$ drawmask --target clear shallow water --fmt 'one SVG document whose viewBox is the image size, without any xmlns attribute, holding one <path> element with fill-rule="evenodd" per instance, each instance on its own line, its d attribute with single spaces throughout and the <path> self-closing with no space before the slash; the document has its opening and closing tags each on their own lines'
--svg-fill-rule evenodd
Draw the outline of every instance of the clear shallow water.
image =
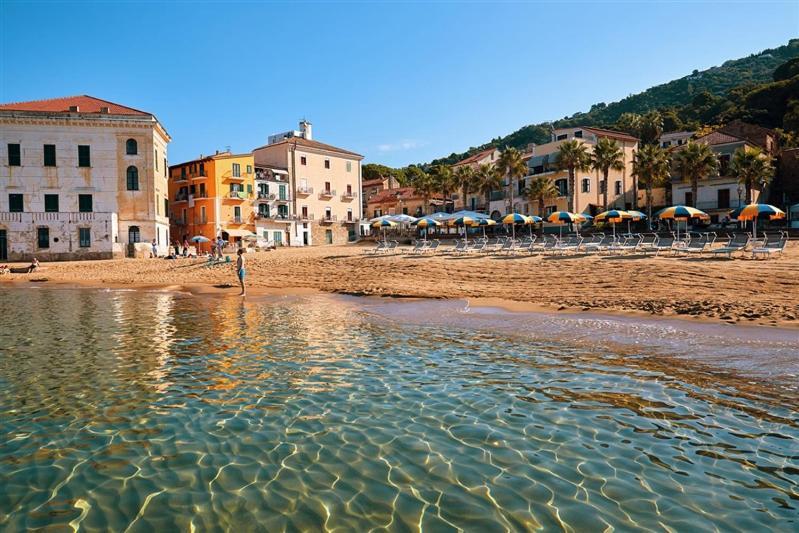
<svg viewBox="0 0 799 533">
<path fill-rule="evenodd" d="M 520 338 L 505 332 L 476 331 L 377 319 L 340 300 L 324 297 L 245 304 L 235 299 L 197 299 L 170 294 L 41 289 L 0 291 L 0 529 L 14 530 L 48 526 L 139 531 L 180 529 L 359 530 L 381 527 L 399 531 L 463 529 L 473 531 L 546 529 L 601 530 L 608 526 L 622 530 L 796 530 L 799 513 L 799 400 L 787 393 L 682 366 L 678 369 L 613 352 Z"/>
</svg>

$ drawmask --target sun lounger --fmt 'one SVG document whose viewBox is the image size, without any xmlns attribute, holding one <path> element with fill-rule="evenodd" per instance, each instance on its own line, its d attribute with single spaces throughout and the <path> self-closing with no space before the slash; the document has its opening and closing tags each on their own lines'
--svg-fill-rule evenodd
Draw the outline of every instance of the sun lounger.
<svg viewBox="0 0 799 533">
<path fill-rule="evenodd" d="M 440 245 L 440 240 L 436 239 L 437 240 L 429 241 L 428 247 L 427 245 L 421 252 L 426 254 L 429 253 L 433 254 L 437 253 L 438 248 Z"/>
<path fill-rule="evenodd" d="M 474 245 L 470 246 L 467 247 L 465 251 L 467 253 L 479 253 L 485 250 L 486 246 L 486 241 L 477 241 Z"/>
<path fill-rule="evenodd" d="M 708 250 L 710 242 L 710 236 L 707 234 L 701 234 L 700 236 L 692 237 L 686 245 L 677 249 L 678 252 L 689 254 L 702 254 Z"/>
<path fill-rule="evenodd" d="M 575 235 L 573 235 L 568 237 L 562 241 L 559 241 L 547 251 L 554 253 L 558 253 L 562 255 L 567 252 L 578 251 L 582 242 L 583 238 Z"/>
<path fill-rule="evenodd" d="M 515 255 L 521 253 L 532 253 L 534 249 L 536 240 L 536 236 L 532 236 L 534 237 L 529 237 L 524 240 L 519 244 L 517 248 L 513 249 L 512 253 Z"/>
<path fill-rule="evenodd" d="M 392 253 L 398 250 L 399 243 L 395 240 L 391 240 L 393 241 L 388 241 L 386 245 L 382 251 L 384 253 Z"/>
<path fill-rule="evenodd" d="M 753 258 L 762 257 L 767 258 L 777 254 L 782 254 L 787 244 L 788 237 L 786 233 L 782 233 L 777 235 L 767 236 L 765 242 L 762 246 L 754 247 L 752 250 Z"/>
<path fill-rule="evenodd" d="M 727 255 L 727 257 L 731 259 L 734 252 L 744 252 L 747 247 L 750 243 L 751 237 L 748 233 L 735 233 L 724 246 L 715 249 L 711 249 L 710 253 L 714 255 Z"/>
<path fill-rule="evenodd" d="M 374 255 L 382 251 L 387 245 L 388 244 L 384 241 L 378 241 L 375 247 L 367 249 L 363 252 L 366 254 L 370 254 Z"/>
<path fill-rule="evenodd" d="M 508 254 L 513 253 L 513 252 L 517 243 L 508 237 L 496 251 L 496 253 L 503 254 L 501 253 Z"/>
<path fill-rule="evenodd" d="M 674 236 L 659 236 L 657 240 L 650 249 L 649 251 L 654 251 L 655 255 L 656 256 L 665 251 L 673 251 L 675 244 L 675 240 Z"/>
<path fill-rule="evenodd" d="M 427 241 L 417 240 L 414 245 L 408 252 L 413 254 L 422 253 L 427 246 Z"/>
<path fill-rule="evenodd" d="M 608 253 L 616 253 L 633 252 L 637 250 L 642 240 L 642 235 L 632 234 L 630 235 L 625 235 L 622 241 L 616 243 L 607 247 Z"/>
<path fill-rule="evenodd" d="M 449 250 L 449 253 L 454 254 L 458 254 L 465 253 L 465 251 L 467 247 L 467 245 L 466 241 L 461 240 L 457 240 L 459 241 L 456 241 L 454 247 Z"/>
</svg>

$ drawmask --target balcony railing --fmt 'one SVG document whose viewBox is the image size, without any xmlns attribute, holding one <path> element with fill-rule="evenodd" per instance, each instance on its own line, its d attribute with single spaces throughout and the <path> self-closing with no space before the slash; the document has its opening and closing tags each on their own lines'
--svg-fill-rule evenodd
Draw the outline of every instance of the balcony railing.
<svg viewBox="0 0 799 533">
<path fill-rule="evenodd" d="M 344 201 L 350 201 L 354 199 L 357 195 L 356 193 L 351 191 L 346 191 L 348 192 L 344 192 L 341 196 L 341 200 Z"/>
<path fill-rule="evenodd" d="M 320 222 L 329 224 L 337 221 L 337 215 L 333 214 L 325 214 L 320 218 Z"/>
<path fill-rule="evenodd" d="M 46 222 L 60 222 L 79 223 L 101 221 L 109 221 L 112 217 L 110 212 L 36 212 L 26 211 L 24 212 L 0 212 L 0 222 L 23 222 L 27 223 Z"/>
<path fill-rule="evenodd" d="M 232 217 L 229 221 L 229 223 L 234 224 L 242 224 L 243 222 L 243 218 L 241 217 Z"/>
<path fill-rule="evenodd" d="M 313 194 L 313 187 L 303 186 L 299 186 L 301 187 L 297 187 L 297 194 L 305 196 Z"/>
<path fill-rule="evenodd" d="M 295 215 L 296 219 L 296 220 L 304 222 L 309 221 L 313 221 L 314 219 L 314 215 L 312 214 L 303 214 L 302 213 Z"/>
<path fill-rule="evenodd" d="M 200 225 L 205 224 L 209 223 L 208 222 L 207 218 L 196 217 L 194 221 L 194 224 Z"/>
<path fill-rule="evenodd" d="M 336 196 L 336 191 L 334 190 L 327 189 L 320 192 L 318 196 L 319 199 L 329 199 Z"/>
<path fill-rule="evenodd" d="M 282 182 L 284 183 L 288 182 L 288 176 L 284 174 L 272 173 L 264 171 L 256 171 L 255 176 L 255 180 L 266 181 Z"/>
<path fill-rule="evenodd" d="M 261 200 L 268 201 L 274 200 L 276 196 L 274 193 L 270 193 L 258 192 L 257 200 Z"/>
<path fill-rule="evenodd" d="M 228 193 L 227 198 L 237 200 L 243 200 L 247 199 L 251 197 L 251 194 L 249 194 L 243 191 L 232 191 Z"/>
<path fill-rule="evenodd" d="M 695 207 L 700 210 L 719 209 L 735 209 L 740 206 L 745 205 L 745 200 L 743 199 L 739 202 L 737 198 L 731 198 L 726 202 L 713 201 L 697 202 Z"/>
<path fill-rule="evenodd" d="M 343 222 L 347 224 L 356 224 L 360 222 L 360 220 L 359 218 L 351 217 L 346 219 Z"/>
</svg>

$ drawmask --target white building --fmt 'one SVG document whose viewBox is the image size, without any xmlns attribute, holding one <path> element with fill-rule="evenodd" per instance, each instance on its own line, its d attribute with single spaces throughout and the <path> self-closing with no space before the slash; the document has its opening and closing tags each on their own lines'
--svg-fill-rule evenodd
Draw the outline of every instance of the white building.
<svg viewBox="0 0 799 533">
<path fill-rule="evenodd" d="M 295 234 L 295 223 L 291 207 L 292 203 L 291 185 L 289 181 L 288 171 L 284 169 L 255 165 L 255 184 L 256 192 L 254 201 L 255 227 L 259 243 L 263 245 L 286 246 L 298 244 L 297 240 L 292 241 L 291 236 Z"/>
<path fill-rule="evenodd" d="M 90 259 L 120 257 L 128 253 L 149 251 L 151 241 L 155 240 L 161 253 L 165 253 L 169 242 L 167 171 L 167 145 L 171 138 L 153 114 L 89 96 L 88 95 L 0 105 L 0 260 L 28 260 L 34 256 L 42 260 Z"/>
</svg>

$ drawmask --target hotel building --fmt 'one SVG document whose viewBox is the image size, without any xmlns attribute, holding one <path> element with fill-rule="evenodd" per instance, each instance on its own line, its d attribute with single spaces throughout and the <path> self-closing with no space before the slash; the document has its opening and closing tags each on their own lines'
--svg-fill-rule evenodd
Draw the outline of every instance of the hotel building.
<svg viewBox="0 0 799 533">
<path fill-rule="evenodd" d="M 255 219 L 253 208 L 255 177 L 253 158 L 251 154 L 233 154 L 228 151 L 215 154 L 172 166 L 169 170 L 170 220 L 173 238 L 179 242 L 199 235 L 214 241 L 220 235 L 224 240 L 237 244 L 245 237 L 254 235 Z"/>
<path fill-rule="evenodd" d="M 42 260 L 98 259 L 150 253 L 150 243 L 155 239 L 159 253 L 165 253 L 170 241 L 167 194 L 167 145 L 171 139 L 154 114 L 82 94 L 78 96 L 0 105 L 0 260 L 25 261 L 35 257 Z"/>
<path fill-rule="evenodd" d="M 255 163 L 259 168 L 281 169 L 287 172 L 290 189 L 290 206 L 288 212 L 294 223 L 291 228 L 290 245 L 342 244 L 354 240 L 359 233 L 360 222 L 363 217 L 360 195 L 361 187 L 361 155 L 313 140 L 311 123 L 301 120 L 299 131 L 292 131 L 270 136 L 267 145 L 252 150 Z"/>
</svg>

